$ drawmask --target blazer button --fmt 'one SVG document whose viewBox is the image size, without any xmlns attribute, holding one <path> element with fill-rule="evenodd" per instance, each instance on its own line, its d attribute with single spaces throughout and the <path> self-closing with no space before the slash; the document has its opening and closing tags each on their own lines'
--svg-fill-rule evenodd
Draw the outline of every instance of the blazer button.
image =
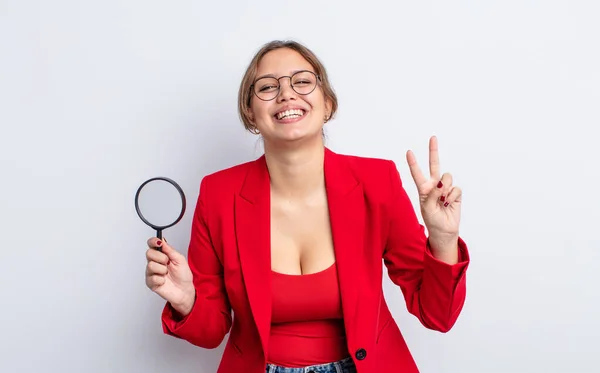
<svg viewBox="0 0 600 373">
<path fill-rule="evenodd" d="M 361 348 L 357 350 L 355 354 L 356 359 L 360 360 L 364 360 L 366 358 L 366 354 L 367 354 L 365 349 Z"/>
</svg>

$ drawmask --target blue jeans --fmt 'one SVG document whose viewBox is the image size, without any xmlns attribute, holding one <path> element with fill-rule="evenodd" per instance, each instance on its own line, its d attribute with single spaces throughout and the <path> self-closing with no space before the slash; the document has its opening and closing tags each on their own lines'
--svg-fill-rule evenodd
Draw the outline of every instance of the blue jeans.
<svg viewBox="0 0 600 373">
<path fill-rule="evenodd" d="M 278 365 L 267 364 L 266 373 L 357 373 L 356 367 L 353 362 L 352 358 L 348 357 L 348 358 L 335 362 L 325 364 L 317 365 L 310 366 L 301 368 L 293 368 L 277 366 Z"/>
</svg>

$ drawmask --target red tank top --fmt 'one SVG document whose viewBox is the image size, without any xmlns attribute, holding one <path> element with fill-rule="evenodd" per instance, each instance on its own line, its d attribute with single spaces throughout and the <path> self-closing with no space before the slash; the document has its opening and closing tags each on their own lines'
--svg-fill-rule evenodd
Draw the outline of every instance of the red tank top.
<svg viewBox="0 0 600 373">
<path fill-rule="evenodd" d="M 289 275 L 272 272 L 272 320 L 268 362 L 272 364 L 289 367 L 301 367 L 338 361 L 349 356 L 347 349 L 336 267 L 335 263 L 327 269 L 317 273 L 305 275 Z"/>
</svg>

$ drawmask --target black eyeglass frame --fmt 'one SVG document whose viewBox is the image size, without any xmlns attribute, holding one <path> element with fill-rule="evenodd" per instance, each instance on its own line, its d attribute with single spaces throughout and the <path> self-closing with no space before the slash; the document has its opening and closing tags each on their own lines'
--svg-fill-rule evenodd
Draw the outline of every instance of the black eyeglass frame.
<svg viewBox="0 0 600 373">
<path fill-rule="evenodd" d="M 283 78 L 289 78 L 289 84 L 293 91 L 300 95 L 306 95 L 311 94 L 315 90 L 317 86 L 321 81 L 321 76 L 318 74 L 310 70 L 301 70 L 296 72 L 290 76 L 282 76 L 278 78 L 270 77 L 266 77 L 260 78 L 254 81 L 250 86 L 251 95 L 249 96 L 248 103 L 249 104 L 252 94 L 262 101 L 270 101 L 278 97 L 281 91 L 281 84 L 280 80 Z M 262 79 L 267 79 L 265 78 L 274 79 L 278 81 L 277 95 L 276 93 L 273 98 L 269 99 L 264 99 L 259 97 L 254 88 L 256 83 L 257 82 Z M 297 92 L 292 83 L 293 77 L 301 73 L 306 73 L 306 72 L 310 73 L 315 76 L 316 82 L 314 86 L 310 92 L 304 93 Z"/>
</svg>

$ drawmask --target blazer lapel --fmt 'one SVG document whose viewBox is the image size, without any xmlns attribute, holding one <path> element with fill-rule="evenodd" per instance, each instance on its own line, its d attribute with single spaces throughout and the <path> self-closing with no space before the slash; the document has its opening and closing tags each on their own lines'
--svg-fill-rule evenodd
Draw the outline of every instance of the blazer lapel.
<svg viewBox="0 0 600 373">
<path fill-rule="evenodd" d="M 241 190 L 235 199 L 235 228 L 243 278 L 253 316 L 258 329 L 264 353 L 267 354 L 268 338 L 270 333 L 271 313 L 271 277 L 270 226 L 270 183 L 264 155 L 251 164 L 251 165 Z"/>
<path fill-rule="evenodd" d="M 326 148 L 325 159 L 325 178 L 329 207 L 331 224 L 343 310 L 345 327 L 349 338 L 357 334 L 352 327 L 361 324 L 354 322 L 358 303 L 360 271 L 361 250 L 364 244 L 365 208 L 362 184 L 354 177 L 344 156 L 334 153 Z"/>
<path fill-rule="evenodd" d="M 271 275 L 270 204 L 270 181 L 264 155 L 251 164 L 241 190 L 235 199 L 235 227 L 243 277 L 251 309 L 260 337 L 264 353 L 267 355 L 271 320 Z M 358 334 L 352 327 L 359 324 L 353 322 L 358 304 L 360 269 L 359 258 L 363 257 L 361 251 L 364 244 L 365 209 L 362 184 L 354 177 L 344 157 L 333 152 L 326 148 L 324 162 L 325 180 L 339 281 L 346 332 L 350 338 Z"/>
</svg>

